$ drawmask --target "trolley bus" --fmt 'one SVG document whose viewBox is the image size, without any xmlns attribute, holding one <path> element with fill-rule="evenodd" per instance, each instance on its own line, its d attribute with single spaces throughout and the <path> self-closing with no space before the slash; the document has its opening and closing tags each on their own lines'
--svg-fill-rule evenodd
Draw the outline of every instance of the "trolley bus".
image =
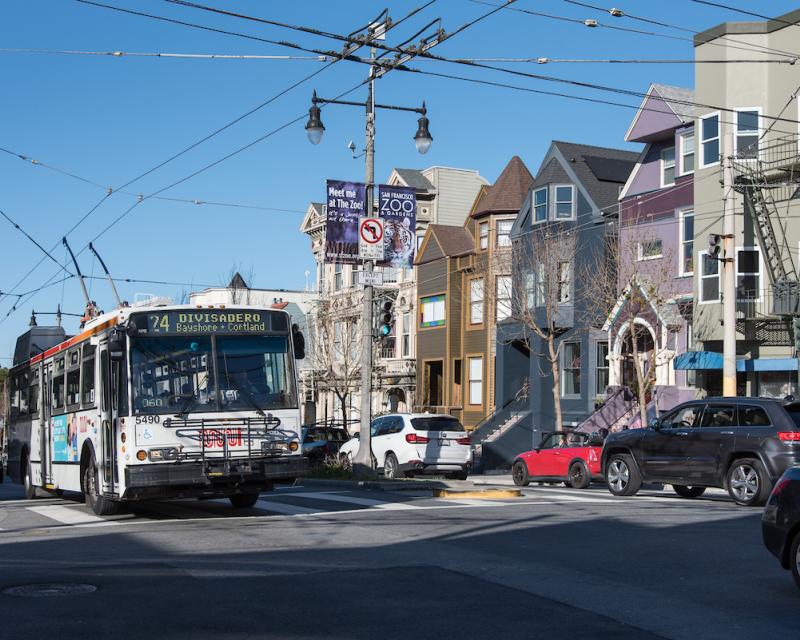
<svg viewBox="0 0 800 640">
<path fill-rule="evenodd" d="M 32 327 L 18 339 L 9 379 L 8 470 L 11 477 L 25 487 L 26 496 L 31 499 L 43 492 L 81 491 L 96 515 L 113 514 L 124 501 L 173 497 L 228 497 L 235 508 L 254 506 L 260 491 L 271 489 L 275 480 L 297 478 L 306 469 L 300 446 L 301 429 L 295 359 L 303 357 L 303 342 L 285 311 L 264 308 L 211 306 L 200 308 L 150 299 L 142 304 L 119 308 L 86 321 L 79 334 L 68 338 L 61 327 Z"/>
</svg>

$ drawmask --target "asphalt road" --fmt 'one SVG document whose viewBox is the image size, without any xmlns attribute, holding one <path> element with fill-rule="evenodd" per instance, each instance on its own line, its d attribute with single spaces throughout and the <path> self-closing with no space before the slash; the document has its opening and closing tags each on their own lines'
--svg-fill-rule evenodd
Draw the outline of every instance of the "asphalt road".
<svg viewBox="0 0 800 640">
<path fill-rule="evenodd" d="M 24 501 L 19 486 L 0 484 L 0 637 L 17 638 L 187 638 L 482 638 L 794 638 L 800 631 L 800 591 L 760 543 L 760 510 L 736 507 L 720 492 L 699 500 L 678 499 L 669 491 L 647 491 L 633 498 L 614 498 L 602 487 L 579 491 L 558 487 L 530 487 L 522 498 L 503 500 L 447 500 L 408 492 L 354 491 L 301 487 L 266 493 L 254 509 L 234 510 L 224 501 L 179 501 L 142 504 L 122 515 L 98 519 L 78 502 L 79 495 Z M 51 583 L 90 585 L 91 592 L 34 597 L 8 594 L 7 588 Z"/>
</svg>

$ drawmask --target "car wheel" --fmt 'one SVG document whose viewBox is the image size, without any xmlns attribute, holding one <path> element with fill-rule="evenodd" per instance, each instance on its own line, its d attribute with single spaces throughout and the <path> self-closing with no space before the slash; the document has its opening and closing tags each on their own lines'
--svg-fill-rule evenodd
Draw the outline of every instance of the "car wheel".
<svg viewBox="0 0 800 640">
<path fill-rule="evenodd" d="M 574 462 L 569 469 L 569 484 L 576 489 L 586 489 L 590 483 L 590 474 L 584 463 L 580 462 Z"/>
<path fill-rule="evenodd" d="M 530 483 L 528 472 L 526 465 L 522 460 L 517 460 L 512 467 L 512 476 L 515 486 L 526 486 Z"/>
<path fill-rule="evenodd" d="M 706 487 L 691 486 L 679 485 L 672 485 L 675 492 L 678 496 L 685 498 L 696 498 L 702 495 L 705 491 Z"/>
<path fill-rule="evenodd" d="M 760 506 L 765 504 L 771 489 L 766 472 L 761 462 L 756 459 L 745 458 L 734 461 L 727 474 L 727 486 L 729 494 L 736 503 L 743 506 Z"/>
<path fill-rule="evenodd" d="M 100 495 L 100 486 L 96 464 L 93 454 L 85 466 L 83 479 L 84 495 L 86 503 L 96 515 L 112 515 L 118 512 L 120 506 L 119 502 L 111 500 Z"/>
<path fill-rule="evenodd" d="M 605 477 L 608 488 L 611 493 L 618 496 L 631 496 L 637 493 L 641 486 L 642 482 L 641 476 L 633 461 L 632 457 L 627 454 L 615 454 L 609 460 L 606 468 Z"/>
<path fill-rule="evenodd" d="M 796 584 L 800 589 L 800 531 L 795 536 L 790 548 L 790 559 L 791 571 Z"/>
<path fill-rule="evenodd" d="M 399 477 L 398 466 L 398 462 L 396 456 L 392 453 L 388 453 L 385 459 L 384 466 L 384 477 L 387 479 L 395 479 Z"/>
<path fill-rule="evenodd" d="M 240 494 L 229 496 L 229 500 L 234 508 L 251 508 L 255 505 L 259 498 L 259 493 L 247 493 L 245 494 Z"/>
</svg>

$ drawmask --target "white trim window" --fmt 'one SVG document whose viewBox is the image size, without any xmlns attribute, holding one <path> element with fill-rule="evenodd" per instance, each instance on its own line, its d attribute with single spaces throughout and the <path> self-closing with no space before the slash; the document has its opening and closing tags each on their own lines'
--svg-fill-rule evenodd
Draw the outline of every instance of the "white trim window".
<svg viewBox="0 0 800 640">
<path fill-rule="evenodd" d="M 595 365 L 596 369 L 595 378 L 595 394 L 600 397 L 604 396 L 609 383 L 609 363 L 608 359 L 609 351 L 609 345 L 608 341 L 598 341 L 596 344 L 596 361 Z"/>
<path fill-rule="evenodd" d="M 511 245 L 510 233 L 513 225 L 514 219 L 506 219 L 504 220 L 498 220 L 496 228 L 496 247 L 510 247 Z"/>
<path fill-rule="evenodd" d="M 759 125 L 761 108 L 745 108 L 735 110 L 736 119 L 735 136 L 735 154 L 737 158 L 748 159 L 755 159 L 758 157 L 759 145 L 759 133 L 760 129 Z"/>
<path fill-rule="evenodd" d="M 684 132 L 679 136 L 680 140 L 680 175 L 684 175 L 693 173 L 695 166 L 695 139 L 694 130 Z"/>
<path fill-rule="evenodd" d="M 679 272 L 681 276 L 688 276 L 693 274 L 694 270 L 694 209 L 685 209 L 678 212 L 680 224 L 680 244 L 679 267 Z"/>
<path fill-rule="evenodd" d="M 489 222 L 480 222 L 479 225 L 479 246 L 480 250 L 484 250 L 488 249 L 489 239 Z"/>
<path fill-rule="evenodd" d="M 759 301 L 761 298 L 761 286 L 762 282 L 761 273 L 761 255 L 759 247 L 745 247 L 736 249 L 736 295 L 737 301 Z"/>
<path fill-rule="evenodd" d="M 663 243 L 661 238 L 651 238 L 653 239 L 642 240 L 637 243 L 638 253 L 638 261 L 643 261 L 663 258 Z"/>
<path fill-rule="evenodd" d="M 483 362 L 483 357 L 468 357 L 469 389 L 469 404 L 474 406 L 477 405 L 482 405 Z"/>
<path fill-rule="evenodd" d="M 709 256 L 707 250 L 699 253 L 700 272 L 699 276 L 700 290 L 700 303 L 720 302 L 720 276 L 719 261 L 713 257 Z"/>
<path fill-rule="evenodd" d="M 533 207 L 534 211 L 533 222 L 534 224 L 547 221 L 548 217 L 548 189 L 545 187 L 533 191 Z"/>
<path fill-rule="evenodd" d="M 512 312 L 512 280 L 511 276 L 496 276 L 496 320 L 498 322 L 510 317 Z"/>
<path fill-rule="evenodd" d="M 484 313 L 484 282 L 483 278 L 470 279 L 470 324 L 478 325 L 483 323 Z"/>
<path fill-rule="evenodd" d="M 554 218 L 557 220 L 569 220 L 575 218 L 575 192 L 574 185 L 554 185 Z"/>
<path fill-rule="evenodd" d="M 534 270 L 530 270 L 525 275 L 525 293 L 527 309 L 533 309 L 536 305 L 537 300 L 536 297 L 537 282 L 536 273 Z"/>
<path fill-rule="evenodd" d="M 401 357 L 411 357 L 411 327 L 410 312 L 404 311 L 402 314 L 402 323 L 401 346 Z"/>
<path fill-rule="evenodd" d="M 343 277 L 342 273 L 343 271 L 343 267 L 342 263 L 334 263 L 334 290 L 337 291 L 342 289 L 343 283 Z"/>
<path fill-rule="evenodd" d="M 546 305 L 547 287 L 547 280 L 545 268 L 545 264 L 539 261 L 536 266 L 535 278 L 536 282 L 534 295 L 536 307 L 542 307 Z"/>
<path fill-rule="evenodd" d="M 581 394 L 581 342 L 565 342 L 562 347 L 562 378 L 561 393 L 562 397 L 579 397 Z"/>
<path fill-rule="evenodd" d="M 700 118 L 701 142 L 701 163 L 700 168 L 708 167 L 719 164 L 720 160 L 720 132 L 719 113 L 717 112 Z"/>
<path fill-rule="evenodd" d="M 660 163 L 661 171 L 661 187 L 664 187 L 674 185 L 675 181 L 675 171 L 676 167 L 675 160 L 675 146 L 664 148 L 661 152 L 661 159 Z"/>
</svg>

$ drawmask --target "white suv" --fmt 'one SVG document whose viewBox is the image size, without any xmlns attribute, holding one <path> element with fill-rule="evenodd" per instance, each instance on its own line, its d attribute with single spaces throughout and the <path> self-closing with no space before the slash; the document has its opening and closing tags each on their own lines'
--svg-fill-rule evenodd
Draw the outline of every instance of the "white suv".
<svg viewBox="0 0 800 640">
<path fill-rule="evenodd" d="M 390 414 L 375 418 L 371 423 L 372 451 L 379 470 L 387 479 L 420 474 L 444 474 L 455 479 L 466 479 L 470 467 L 471 453 L 471 441 L 462 424 L 453 416 L 433 414 Z M 360 441 L 357 434 L 340 448 L 340 456 L 345 456 L 352 462 L 358 450 Z"/>
</svg>

